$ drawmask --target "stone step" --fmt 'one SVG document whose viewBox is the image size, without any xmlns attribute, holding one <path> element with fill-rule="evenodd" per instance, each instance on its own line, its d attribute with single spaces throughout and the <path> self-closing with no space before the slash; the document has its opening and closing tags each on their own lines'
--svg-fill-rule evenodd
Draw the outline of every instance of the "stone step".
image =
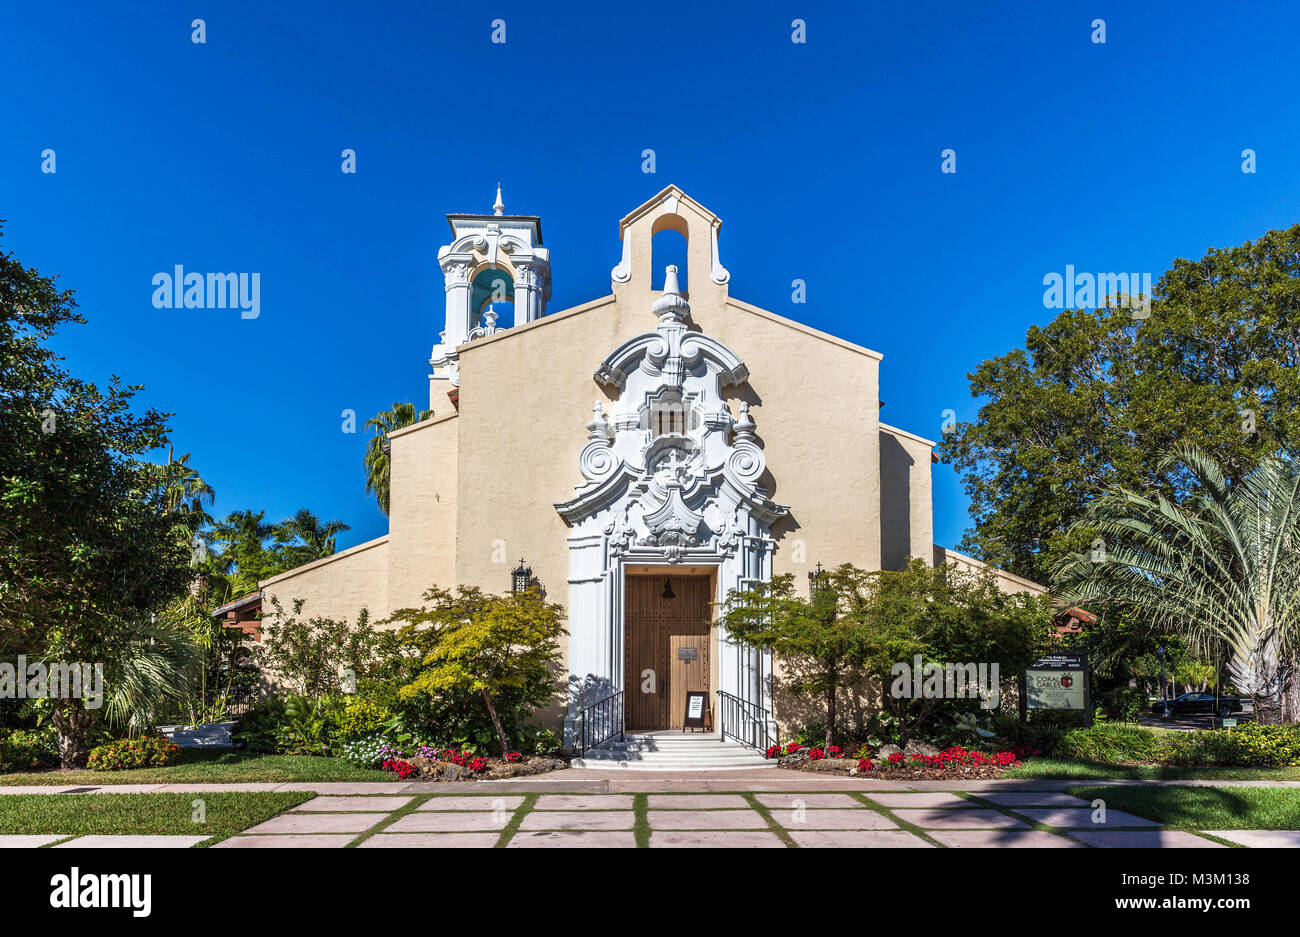
<svg viewBox="0 0 1300 937">
<path fill-rule="evenodd" d="M 615 740 L 601 747 L 587 751 L 582 758 L 573 760 L 573 767 L 662 771 L 731 770 L 775 767 L 775 761 L 764 758 L 762 754 L 730 740 L 724 741 L 719 734 L 670 734 L 628 734 L 621 740 Z"/>
</svg>

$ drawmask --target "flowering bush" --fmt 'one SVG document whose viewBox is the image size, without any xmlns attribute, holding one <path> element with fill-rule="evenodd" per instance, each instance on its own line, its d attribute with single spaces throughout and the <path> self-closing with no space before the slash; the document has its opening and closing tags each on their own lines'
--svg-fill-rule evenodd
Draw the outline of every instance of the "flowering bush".
<svg viewBox="0 0 1300 937">
<path fill-rule="evenodd" d="M 341 747 L 341 755 L 351 763 L 360 767 L 376 767 L 389 757 L 403 758 L 402 753 L 391 747 L 385 738 L 380 735 L 373 735 L 343 743 Z"/>
<path fill-rule="evenodd" d="M 180 749 L 176 744 L 158 736 L 143 736 L 136 738 L 113 741 L 92 749 L 86 766 L 92 770 L 105 771 L 167 766 L 176 762 Z"/>
<path fill-rule="evenodd" d="M 793 754 L 803 747 L 799 742 L 789 742 L 785 748 L 785 754 Z"/>
<path fill-rule="evenodd" d="M 809 749 L 808 758 L 811 760 L 820 760 L 826 758 L 826 752 L 819 747 Z"/>
<path fill-rule="evenodd" d="M 53 728 L 31 729 L 33 730 L 15 729 L 0 742 L 0 771 L 21 770 L 54 766 L 58 764 L 57 738 Z"/>
<path fill-rule="evenodd" d="M 391 758 L 382 761 L 382 769 L 396 773 L 400 780 L 405 780 L 415 773 L 416 767 L 407 761 Z"/>
<path fill-rule="evenodd" d="M 825 752 L 825 757 L 832 758 L 842 758 L 846 756 L 842 748 L 836 745 L 830 745 Z"/>
<path fill-rule="evenodd" d="M 480 773 L 486 770 L 489 765 L 487 759 L 479 756 L 475 756 L 468 761 L 467 768 L 473 772 Z"/>
<path fill-rule="evenodd" d="M 524 757 L 521 752 L 517 751 L 506 752 L 505 760 L 510 763 L 514 763 L 522 761 Z"/>
<path fill-rule="evenodd" d="M 872 771 L 874 766 L 868 758 L 861 758 L 858 763 L 858 769 L 859 773 L 866 773 Z"/>
<path fill-rule="evenodd" d="M 983 767 L 981 766 L 1008 767 L 1018 763 L 1019 759 L 1015 753 L 1008 751 L 998 752 L 993 754 L 965 749 L 959 746 L 953 746 L 937 755 L 912 754 L 909 759 L 912 764 L 941 769 L 953 765 Z M 901 766 L 905 762 L 902 753 L 895 753 L 888 758 L 891 765 Z"/>
<path fill-rule="evenodd" d="M 765 751 L 765 757 L 769 759 L 779 758 L 783 753 L 783 748 L 779 745 L 772 745 Z"/>
</svg>

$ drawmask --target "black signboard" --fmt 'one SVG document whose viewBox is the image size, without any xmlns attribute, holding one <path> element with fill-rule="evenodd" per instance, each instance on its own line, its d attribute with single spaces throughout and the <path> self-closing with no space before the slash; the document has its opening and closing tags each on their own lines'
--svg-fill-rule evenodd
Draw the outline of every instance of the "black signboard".
<svg viewBox="0 0 1300 937">
<path fill-rule="evenodd" d="M 1086 653 L 1053 651 L 1043 655 L 1033 664 L 1026 668 L 1021 677 L 1021 708 L 1022 714 L 1028 709 L 1082 712 L 1090 725 L 1092 709 L 1088 663 Z"/>
<path fill-rule="evenodd" d="M 683 725 L 683 731 L 687 728 L 705 728 L 709 715 L 707 700 L 708 693 L 701 691 L 687 691 Z"/>
</svg>

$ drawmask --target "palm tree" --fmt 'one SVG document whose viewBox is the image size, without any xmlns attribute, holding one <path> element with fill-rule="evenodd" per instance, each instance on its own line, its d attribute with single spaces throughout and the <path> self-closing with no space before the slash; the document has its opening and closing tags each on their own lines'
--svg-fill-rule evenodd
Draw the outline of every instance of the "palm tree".
<svg viewBox="0 0 1300 937">
<path fill-rule="evenodd" d="M 432 415 L 432 410 L 418 410 L 412 403 L 394 403 L 391 409 L 379 413 L 367 421 L 365 425 L 374 429 L 376 435 L 370 440 L 364 460 L 367 477 L 365 490 L 367 494 L 374 493 L 381 511 L 388 516 L 390 505 L 390 461 L 388 436 L 392 432 L 426 419 Z"/>
<path fill-rule="evenodd" d="M 277 525 L 277 535 L 287 541 L 295 539 L 301 540 L 305 546 L 308 557 L 304 562 L 333 555 L 336 550 L 336 534 L 350 530 L 350 525 L 336 520 L 322 524 L 319 518 L 308 509 L 304 508 L 296 512 L 294 516 Z"/>
<path fill-rule="evenodd" d="M 1076 553 L 1059 563 L 1054 578 L 1062 588 L 1057 597 L 1069 605 L 1104 600 L 1127 603 L 1149 617 L 1151 624 L 1184 632 L 1196 648 L 1208 656 L 1226 648 L 1234 683 L 1253 698 L 1257 722 L 1297 721 L 1300 714 L 1300 473 L 1293 461 L 1269 456 L 1238 481 L 1230 483 L 1217 463 L 1202 450 L 1187 445 L 1161 461 L 1161 471 L 1183 465 L 1194 483 L 1193 494 L 1180 504 L 1161 495 L 1151 498 L 1123 488 L 1113 488 L 1092 501 L 1074 528 L 1099 532 L 1090 552 Z"/>
</svg>

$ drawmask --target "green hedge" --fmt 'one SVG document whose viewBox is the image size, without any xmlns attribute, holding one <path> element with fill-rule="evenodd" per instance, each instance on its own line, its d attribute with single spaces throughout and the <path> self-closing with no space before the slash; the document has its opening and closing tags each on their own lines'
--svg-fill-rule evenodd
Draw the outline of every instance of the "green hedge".
<svg viewBox="0 0 1300 937">
<path fill-rule="evenodd" d="M 1300 766 L 1300 725 L 1263 725 L 1248 723 L 1237 728 L 1187 732 L 1171 736 L 1167 744 L 1167 763 L 1179 765 L 1203 765 L 1257 767 L 1283 767 Z"/>
<path fill-rule="evenodd" d="M 1100 723 L 1089 728 L 1077 728 L 1064 733 L 1057 742 L 1051 754 L 1059 758 L 1111 763 L 1128 762 L 1159 762 L 1164 754 L 1164 746 L 1160 736 L 1146 728 L 1122 723 Z"/>
</svg>

